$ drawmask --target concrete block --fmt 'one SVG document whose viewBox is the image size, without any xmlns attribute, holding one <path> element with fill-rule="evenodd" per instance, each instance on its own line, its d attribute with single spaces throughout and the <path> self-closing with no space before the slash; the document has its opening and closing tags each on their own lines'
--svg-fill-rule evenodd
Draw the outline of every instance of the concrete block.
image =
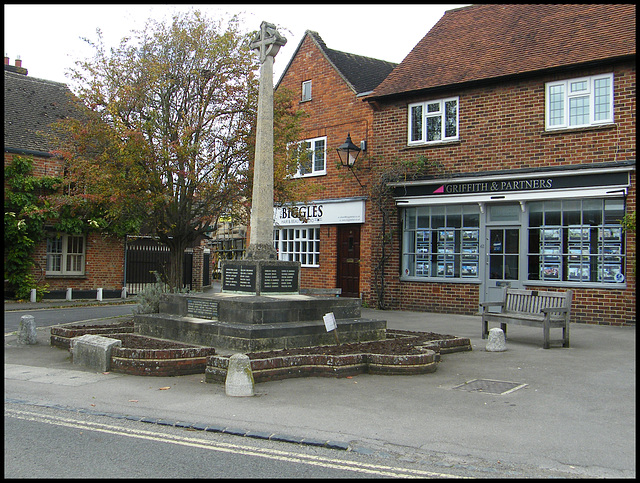
<svg viewBox="0 0 640 483">
<path fill-rule="evenodd" d="M 502 329 L 498 328 L 493 328 L 489 330 L 487 346 L 486 347 L 486 351 L 495 352 L 499 352 L 506 351 L 506 346 L 504 333 Z"/>
<path fill-rule="evenodd" d="M 227 396 L 244 397 L 254 395 L 254 381 L 249 358 L 246 354 L 235 354 L 230 357 L 225 384 L 225 391 Z"/>
<path fill-rule="evenodd" d="M 122 346 L 121 340 L 95 335 L 86 334 L 82 336 L 74 337 L 71 342 L 72 363 L 86 366 L 100 372 L 105 372 L 110 370 L 111 356 L 112 348 Z"/>
<path fill-rule="evenodd" d="M 33 316 L 29 315 L 23 315 L 19 323 L 18 336 L 17 340 L 18 344 L 28 345 L 37 344 L 37 334 L 35 321 Z"/>
</svg>

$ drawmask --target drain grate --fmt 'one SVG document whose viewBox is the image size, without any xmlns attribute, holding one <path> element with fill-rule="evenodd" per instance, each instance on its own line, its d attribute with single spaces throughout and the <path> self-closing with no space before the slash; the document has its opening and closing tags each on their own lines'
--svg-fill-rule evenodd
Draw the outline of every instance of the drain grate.
<svg viewBox="0 0 640 483">
<path fill-rule="evenodd" d="M 511 393 L 523 387 L 527 386 L 527 384 L 483 379 L 475 379 L 455 387 L 452 389 L 461 389 L 472 392 L 485 392 L 487 393 L 503 395 Z"/>
</svg>

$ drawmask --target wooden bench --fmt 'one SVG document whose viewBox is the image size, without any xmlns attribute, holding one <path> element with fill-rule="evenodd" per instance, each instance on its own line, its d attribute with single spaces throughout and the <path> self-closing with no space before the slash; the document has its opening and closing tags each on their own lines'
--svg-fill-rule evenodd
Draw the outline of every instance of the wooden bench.
<svg viewBox="0 0 640 483">
<path fill-rule="evenodd" d="M 341 288 L 302 288 L 298 291 L 301 295 L 320 296 L 334 296 L 338 297 L 341 293 Z"/>
<path fill-rule="evenodd" d="M 572 291 L 556 292 L 516 289 L 506 287 L 503 292 L 503 300 L 498 302 L 489 302 L 481 303 L 482 327 L 482 339 L 488 338 L 488 322 L 500 323 L 506 338 L 506 324 L 512 324 L 538 327 L 542 327 L 544 339 L 543 347 L 548 350 L 550 341 L 550 328 L 563 328 L 563 334 L 562 343 L 564 348 L 570 346 L 570 311 L 572 299 Z M 499 307 L 501 312 L 488 312 L 491 307 Z"/>
</svg>

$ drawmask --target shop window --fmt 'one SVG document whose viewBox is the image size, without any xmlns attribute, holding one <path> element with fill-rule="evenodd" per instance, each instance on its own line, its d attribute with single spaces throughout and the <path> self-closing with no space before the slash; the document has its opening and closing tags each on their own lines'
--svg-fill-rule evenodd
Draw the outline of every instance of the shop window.
<svg viewBox="0 0 640 483">
<path fill-rule="evenodd" d="M 459 98 L 454 98 L 444 99 L 411 104 L 408 107 L 409 120 L 408 121 L 408 145 L 440 142 L 458 139 L 458 126 L 459 115 L 458 110 Z"/>
<path fill-rule="evenodd" d="M 279 260 L 300 262 L 302 267 L 315 267 L 319 266 L 320 243 L 320 227 L 308 227 L 285 228 L 274 230 L 274 246 L 277 252 Z"/>
<path fill-rule="evenodd" d="M 62 235 L 58 236 L 54 235 L 47 238 L 46 271 L 47 275 L 84 275 L 85 245 L 85 241 L 84 236 L 80 236 Z"/>
<path fill-rule="evenodd" d="M 624 270 L 625 266 L 624 239 L 620 221 L 624 215 L 624 199 L 594 199 L 533 202 L 529 204 L 529 232 L 528 279 L 548 282 L 565 282 L 615 284 L 625 282 Z"/>
<path fill-rule="evenodd" d="M 567 80 L 550 82 L 546 84 L 546 130 L 576 128 L 613 123 L 613 74 L 601 75 Z"/>
<path fill-rule="evenodd" d="M 479 275 L 479 225 L 480 213 L 477 205 L 433 206 L 409 208 L 404 211 L 403 256 L 403 276 L 408 277 L 446 279 L 477 279 Z"/>
</svg>

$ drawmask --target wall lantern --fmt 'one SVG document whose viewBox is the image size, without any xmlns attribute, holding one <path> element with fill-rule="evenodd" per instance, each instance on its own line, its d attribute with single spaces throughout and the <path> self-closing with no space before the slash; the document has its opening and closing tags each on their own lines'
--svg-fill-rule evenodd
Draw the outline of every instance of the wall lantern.
<svg viewBox="0 0 640 483">
<path fill-rule="evenodd" d="M 344 144 L 338 147 L 337 150 L 342 166 L 347 167 L 351 167 L 354 165 L 357 158 L 361 150 L 361 148 L 353 144 L 349 133 Z"/>
</svg>

